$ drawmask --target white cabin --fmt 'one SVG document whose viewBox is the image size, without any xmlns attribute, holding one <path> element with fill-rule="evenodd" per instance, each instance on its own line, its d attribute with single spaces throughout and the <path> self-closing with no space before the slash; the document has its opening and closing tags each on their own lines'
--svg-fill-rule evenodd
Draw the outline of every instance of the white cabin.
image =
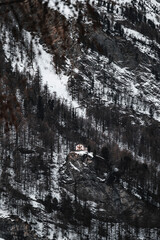
<svg viewBox="0 0 160 240">
<path fill-rule="evenodd" d="M 86 149 L 83 144 L 80 144 L 76 145 L 76 151 L 85 151 Z"/>
</svg>

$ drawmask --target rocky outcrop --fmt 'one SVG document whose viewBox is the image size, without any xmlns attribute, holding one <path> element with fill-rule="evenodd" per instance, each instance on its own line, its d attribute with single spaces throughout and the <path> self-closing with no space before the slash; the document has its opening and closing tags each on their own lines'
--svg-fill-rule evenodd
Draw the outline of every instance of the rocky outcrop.
<svg viewBox="0 0 160 240">
<path fill-rule="evenodd" d="M 33 232 L 30 225 L 24 222 L 17 217 L 12 219 L 0 219 L 0 238 L 3 238 L 9 240 L 29 240 L 34 239 L 32 240 L 37 240 L 42 239 L 35 234 L 34 230 Z"/>
<path fill-rule="evenodd" d="M 125 221 L 135 223 L 138 217 L 139 224 L 144 225 L 144 219 L 146 214 L 149 214 L 145 204 L 141 199 L 123 187 L 122 181 L 119 177 L 118 173 L 114 170 L 112 170 L 108 167 L 106 167 L 105 172 L 97 173 L 96 168 L 97 163 L 95 161 L 99 158 L 100 162 L 101 158 L 97 156 L 96 157 L 92 157 L 86 154 L 80 155 L 75 152 L 71 152 L 68 156 L 66 162 L 60 170 L 60 185 L 64 188 L 69 192 L 77 197 L 81 200 L 85 201 L 94 202 L 97 208 L 104 209 L 101 212 L 101 218 L 106 219 L 106 218 L 119 221 L 123 219 Z M 157 219 L 158 215 L 150 213 L 150 224 L 154 223 Z"/>
</svg>

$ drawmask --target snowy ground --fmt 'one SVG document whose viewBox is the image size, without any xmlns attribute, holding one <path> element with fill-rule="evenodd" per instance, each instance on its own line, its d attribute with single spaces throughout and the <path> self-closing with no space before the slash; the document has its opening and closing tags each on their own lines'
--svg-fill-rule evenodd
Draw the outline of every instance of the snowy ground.
<svg viewBox="0 0 160 240">
<path fill-rule="evenodd" d="M 16 56 L 12 50 L 11 52 L 11 39 L 13 39 L 12 33 L 8 31 L 3 27 L 2 28 L 0 34 L 0 39 L 1 41 L 5 34 L 5 41 L 3 45 L 3 47 L 6 57 L 7 60 L 10 61 L 13 69 L 13 71 L 19 70 L 19 72 L 25 73 L 26 71 L 32 76 L 35 76 L 39 69 L 42 80 L 43 85 L 47 85 L 51 93 L 55 93 L 57 97 L 62 99 L 65 103 L 66 105 L 74 107 L 79 115 L 80 116 L 85 117 L 86 115 L 86 110 L 79 105 L 76 100 L 72 100 L 72 98 L 67 90 L 68 77 L 64 73 L 58 74 L 56 72 L 53 61 L 53 57 L 48 51 L 48 49 L 40 44 L 39 38 L 38 37 L 34 38 L 32 36 L 29 32 L 23 30 L 23 34 L 25 41 L 29 45 L 33 44 L 32 45 L 32 49 L 34 54 L 34 58 L 31 64 L 30 61 L 29 57 L 28 57 L 25 49 L 21 49 L 19 44 L 17 43 L 15 51 L 16 51 Z M 70 62 L 68 59 L 68 64 L 69 66 Z"/>
</svg>

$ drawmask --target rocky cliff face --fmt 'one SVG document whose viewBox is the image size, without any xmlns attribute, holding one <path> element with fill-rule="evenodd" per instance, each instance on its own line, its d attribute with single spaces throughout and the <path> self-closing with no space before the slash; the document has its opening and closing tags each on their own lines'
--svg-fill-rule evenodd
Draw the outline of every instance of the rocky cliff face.
<svg viewBox="0 0 160 240">
<path fill-rule="evenodd" d="M 0 237 L 7 239 L 93 239 L 141 239 L 141 238 L 154 240 L 159 238 L 159 234 L 160 158 L 160 130 L 159 126 L 160 114 L 160 74 L 159 70 L 160 64 L 160 21 L 159 17 L 160 5 L 159 1 L 154 0 L 120 1 L 90 1 L 74 0 L 48 1 L 44 0 L 12 1 L 0 1 L 0 143 L 0 194 L 1 220 Z M 94 152 L 94 156 L 74 153 L 68 154 L 78 142 L 85 144 Z"/>
<path fill-rule="evenodd" d="M 1 219 L 0 222 L 0 237 L 3 237 L 0 239 L 10 239 L 8 240 L 16 239 L 16 240 L 20 239 L 24 239 L 28 240 L 33 239 L 39 239 L 39 237 L 37 237 L 35 232 L 31 231 L 31 227 L 28 224 L 21 221 L 17 218 L 18 219 L 12 218 L 14 219 L 8 219 L 10 220 L 5 219 Z"/>
<path fill-rule="evenodd" d="M 94 211 L 96 215 L 97 209 L 101 209 L 101 219 L 111 219 L 115 221 L 121 221 L 122 219 L 127 222 L 132 222 L 132 225 L 138 219 L 140 225 L 144 226 L 146 215 L 150 215 L 150 224 L 153 225 L 157 222 L 158 224 L 158 212 L 155 216 L 151 210 L 147 209 L 147 207 L 143 200 L 143 197 L 139 195 L 135 192 L 131 192 L 126 188 L 125 184 L 121 178 L 121 174 L 118 169 L 111 169 L 108 164 L 106 160 L 98 156 L 91 157 L 90 155 L 73 152 L 68 155 L 66 163 L 61 167 L 60 172 L 60 185 L 72 194 L 74 195 L 75 199 L 80 199 L 84 201 L 94 202 Z M 103 164 L 102 159 L 106 166 L 101 169 L 97 169 L 97 165 Z"/>
</svg>

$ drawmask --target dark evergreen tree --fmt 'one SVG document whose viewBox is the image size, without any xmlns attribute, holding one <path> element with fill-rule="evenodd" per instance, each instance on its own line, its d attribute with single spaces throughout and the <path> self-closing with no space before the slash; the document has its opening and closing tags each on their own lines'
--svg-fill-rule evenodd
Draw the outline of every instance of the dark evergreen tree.
<svg viewBox="0 0 160 240">
<path fill-rule="evenodd" d="M 109 161 L 110 156 L 109 158 L 110 155 L 108 147 L 104 146 L 103 148 L 102 146 L 101 153 L 102 157 L 107 161 Z"/>
<path fill-rule="evenodd" d="M 37 109 L 37 115 L 39 119 L 43 120 L 44 118 L 44 108 L 43 99 L 40 95 L 38 98 Z"/>
</svg>

